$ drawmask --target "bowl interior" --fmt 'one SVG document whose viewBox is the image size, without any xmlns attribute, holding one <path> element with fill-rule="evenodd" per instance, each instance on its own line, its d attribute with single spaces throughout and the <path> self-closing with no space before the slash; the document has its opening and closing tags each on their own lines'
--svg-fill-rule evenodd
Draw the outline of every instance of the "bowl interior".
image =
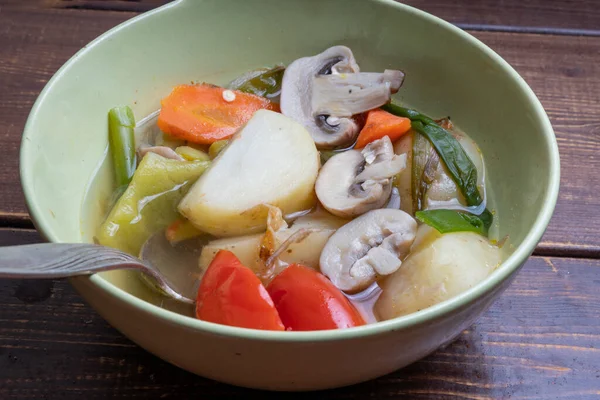
<svg viewBox="0 0 600 400">
<path fill-rule="evenodd" d="M 406 80 L 396 99 L 437 118 L 448 116 L 479 144 L 485 157 L 494 208 L 499 218 L 498 236 L 509 235 L 508 256 L 528 237 L 528 243 L 521 247 L 521 260 L 530 253 L 546 226 L 556 199 L 558 176 L 558 158 L 554 136 L 541 106 L 519 76 L 496 55 L 473 38 L 437 19 L 391 1 L 337 0 L 318 2 L 263 0 L 250 2 L 241 0 L 205 1 L 180 0 L 116 28 L 83 49 L 57 73 L 39 98 L 28 120 L 22 146 L 22 178 L 29 208 L 37 226 L 49 240 L 67 242 L 89 240 L 97 221 L 85 214 L 95 196 L 86 197 L 92 179 L 107 154 L 107 111 L 116 105 L 129 104 L 138 119 L 158 109 L 162 98 L 177 84 L 198 81 L 225 83 L 245 71 L 282 62 L 286 64 L 298 57 L 316 54 L 333 45 L 342 44 L 350 47 L 363 71 L 397 68 L 406 71 Z M 130 291 L 134 290 L 117 274 L 110 280 Z M 500 268 L 516 269 L 520 260 Z"/>
</svg>

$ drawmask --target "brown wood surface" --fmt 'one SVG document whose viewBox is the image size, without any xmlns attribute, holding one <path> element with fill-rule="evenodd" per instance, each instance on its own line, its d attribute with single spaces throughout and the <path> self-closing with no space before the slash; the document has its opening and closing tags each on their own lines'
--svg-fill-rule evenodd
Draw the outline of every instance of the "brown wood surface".
<svg viewBox="0 0 600 400">
<path fill-rule="evenodd" d="M 449 346 L 402 370 L 364 384 L 318 393 L 285 395 L 285 398 L 354 399 L 370 398 L 453 399 L 600 399 L 600 305 L 598 291 L 600 283 L 600 260 L 532 257 L 510 287 L 488 312 Z M 263 398 L 282 399 L 282 394 L 252 391 L 222 384 L 198 377 L 163 362 L 123 337 L 87 306 L 65 281 L 0 281 L 0 399 L 56 399 L 157 398 L 245 398 L 258 393 Z M 0 229 L 0 245 L 36 242 L 40 237 L 33 231 Z"/>
<path fill-rule="evenodd" d="M 536 252 L 501 299 L 455 342 L 427 358 L 391 375 L 357 386 L 315 394 L 291 394 L 284 397 L 307 398 L 515 399 L 600 399 L 600 201 L 598 197 L 600 133 L 600 5 L 597 0 L 411 0 L 406 2 L 466 28 L 510 62 L 533 88 L 549 114 L 559 141 L 562 175 L 560 197 L 555 216 Z M 254 394 L 269 398 L 282 398 L 281 394 L 259 393 L 216 383 L 175 368 L 140 349 L 104 322 L 64 281 L 0 281 L 0 399 L 201 398 L 246 398 Z M 164 0 L 0 0 L 0 173 L 0 246 L 39 242 L 36 232 L 17 228 L 31 228 L 18 178 L 18 149 L 23 125 L 37 95 L 54 72 L 74 53 L 99 34 L 123 21 L 168 1 Z"/>
</svg>

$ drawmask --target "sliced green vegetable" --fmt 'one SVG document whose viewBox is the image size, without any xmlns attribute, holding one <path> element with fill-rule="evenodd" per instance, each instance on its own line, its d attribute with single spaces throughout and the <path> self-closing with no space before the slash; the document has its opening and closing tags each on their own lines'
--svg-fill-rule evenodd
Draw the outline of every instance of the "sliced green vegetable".
<svg viewBox="0 0 600 400">
<path fill-rule="evenodd" d="M 204 161 L 180 161 L 167 159 L 151 152 L 146 154 L 140 163 L 128 187 L 112 209 L 107 218 L 100 227 L 97 238 L 100 244 L 119 249 L 134 255 L 138 254 L 144 242 L 154 233 L 165 228 L 178 217 L 177 206 L 191 186 L 211 163 Z"/>
<path fill-rule="evenodd" d="M 126 106 L 112 108 L 108 113 L 109 135 L 109 146 L 113 161 L 115 177 L 117 187 L 121 187 L 129 184 L 134 174 L 136 165 L 135 142 L 134 135 L 135 119 L 132 110 Z"/>
<path fill-rule="evenodd" d="M 281 83 L 285 70 L 285 66 L 277 66 L 271 69 L 254 71 L 239 78 L 232 82 L 229 86 L 229 88 L 271 99 L 279 96 L 281 91 Z"/>
<path fill-rule="evenodd" d="M 209 155 L 205 152 L 201 150 L 188 146 L 180 146 L 175 149 L 175 152 L 188 161 L 210 161 Z"/>
<path fill-rule="evenodd" d="M 450 133 L 440 126 L 432 119 L 414 110 L 405 108 L 394 104 L 388 104 L 381 107 L 385 110 L 395 115 L 406 117 L 411 119 L 413 129 L 427 138 L 431 143 L 446 166 L 452 178 L 462 193 L 466 200 L 467 206 L 479 206 L 483 200 L 477 186 L 477 169 L 461 145 Z"/>
<path fill-rule="evenodd" d="M 429 140 L 421 134 L 415 134 L 413 140 L 413 151 L 411 175 L 411 193 L 413 210 L 417 211 L 424 208 L 425 198 L 428 189 L 434 178 L 431 173 L 438 165 L 433 165 L 439 159 Z"/>
<path fill-rule="evenodd" d="M 209 155 L 210 159 L 212 159 L 216 158 L 219 153 L 228 145 L 229 141 L 230 140 L 220 140 L 211 144 L 209 148 Z"/>
<path fill-rule="evenodd" d="M 482 219 L 474 215 L 454 210 L 444 209 L 436 209 L 432 210 L 418 211 L 414 214 L 416 219 L 434 228 L 441 233 L 460 232 L 468 231 L 475 232 L 484 236 L 487 236 L 488 228 Z"/>
<path fill-rule="evenodd" d="M 336 154 L 339 153 L 334 151 L 328 150 L 322 150 L 319 152 L 320 154 L 321 165 L 325 164 L 328 160 Z"/>
</svg>

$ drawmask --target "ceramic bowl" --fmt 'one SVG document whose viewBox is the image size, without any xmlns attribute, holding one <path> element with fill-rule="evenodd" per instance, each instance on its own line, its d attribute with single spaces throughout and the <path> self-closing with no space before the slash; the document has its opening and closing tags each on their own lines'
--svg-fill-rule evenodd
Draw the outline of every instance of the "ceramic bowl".
<svg viewBox="0 0 600 400">
<path fill-rule="evenodd" d="M 450 116 L 455 123 L 477 141 L 485 155 L 494 204 L 500 223 L 500 236 L 511 236 L 505 262 L 483 282 L 453 299 L 397 319 L 351 329 L 314 332 L 267 332 L 217 325 L 188 317 L 160 308 L 152 296 L 136 288 L 127 274 L 73 279 L 72 284 L 103 318 L 142 348 L 175 365 L 199 375 L 235 385 L 272 390 L 307 390 L 339 387 L 373 379 L 415 362 L 450 341 L 473 322 L 506 288 L 537 245 L 549 221 L 556 202 L 559 183 L 559 159 L 556 140 L 548 118 L 534 93 L 508 63 L 471 35 L 431 15 L 389 0 L 330 0 L 326 1 L 276 0 L 179 0 L 123 23 L 85 46 L 55 74 L 38 98 L 26 123 L 21 152 L 21 176 L 29 211 L 38 230 L 50 242 L 78 242 L 90 239 L 90 225 L 82 224 L 93 198 L 84 196 L 107 153 L 107 110 L 119 104 L 129 104 L 138 118 L 159 109 L 160 100 L 174 85 L 191 81 L 225 83 L 245 71 L 318 53 L 335 44 L 349 45 L 364 72 L 395 68 L 405 70 L 407 78 L 396 99 L 435 117 Z"/>
</svg>

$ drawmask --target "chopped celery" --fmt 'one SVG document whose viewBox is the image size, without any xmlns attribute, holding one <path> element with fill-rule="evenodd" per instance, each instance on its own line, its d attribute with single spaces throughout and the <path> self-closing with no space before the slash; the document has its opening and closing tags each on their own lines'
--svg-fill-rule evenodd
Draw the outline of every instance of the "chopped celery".
<svg viewBox="0 0 600 400">
<path fill-rule="evenodd" d="M 229 141 L 229 140 L 225 139 L 224 140 L 220 140 L 215 142 L 210 145 L 209 150 L 209 157 L 212 159 L 216 158 L 219 153 L 228 145 Z"/>
<path fill-rule="evenodd" d="M 205 152 L 201 150 L 188 146 L 180 146 L 175 149 L 175 152 L 188 161 L 210 161 L 209 155 Z"/>
<path fill-rule="evenodd" d="M 193 183 L 211 163 L 204 161 L 180 161 L 168 159 L 153 153 L 147 153 L 140 163 L 128 187 L 112 209 L 108 217 L 100 227 L 97 238 L 100 244 L 115 248 L 137 256 L 144 242 L 154 233 L 165 228 L 178 217 L 177 205 Z"/>
</svg>

